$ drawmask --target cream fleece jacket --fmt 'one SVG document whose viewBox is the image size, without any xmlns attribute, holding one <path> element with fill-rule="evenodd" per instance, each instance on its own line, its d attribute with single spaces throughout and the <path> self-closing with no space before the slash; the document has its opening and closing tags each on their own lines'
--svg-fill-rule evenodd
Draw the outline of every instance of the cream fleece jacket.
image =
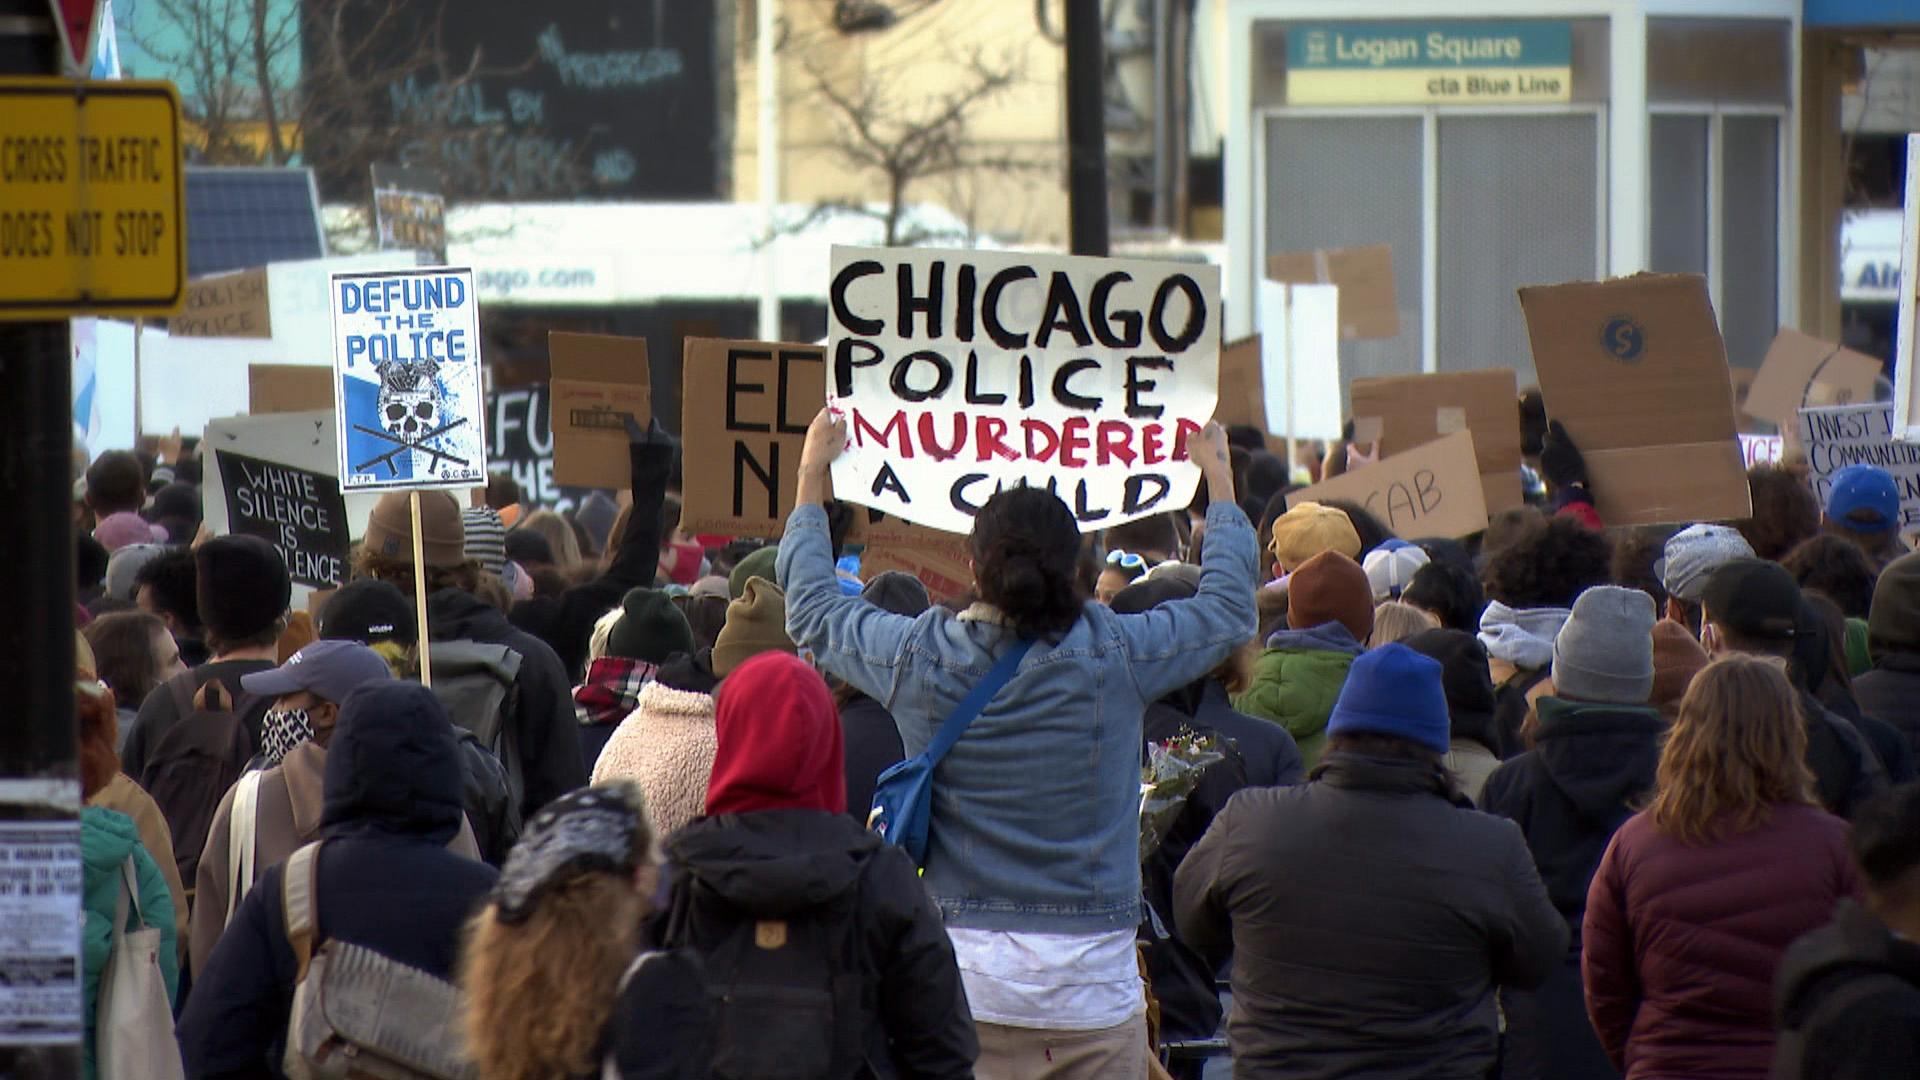
<svg viewBox="0 0 1920 1080">
<path fill-rule="evenodd" d="M 673 689 L 657 681 L 645 685 L 635 710 L 615 729 L 596 762 L 590 779 L 596 784 L 612 779 L 632 779 L 641 786 L 656 839 L 662 840 L 704 814 L 705 802 L 716 749 L 715 699 L 709 694 Z"/>
</svg>

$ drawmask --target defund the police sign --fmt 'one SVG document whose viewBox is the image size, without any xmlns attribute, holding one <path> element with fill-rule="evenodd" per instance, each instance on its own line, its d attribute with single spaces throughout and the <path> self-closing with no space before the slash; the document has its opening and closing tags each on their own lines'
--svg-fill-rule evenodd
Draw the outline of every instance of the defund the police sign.
<svg viewBox="0 0 1920 1080">
<path fill-rule="evenodd" d="M 330 282 L 341 489 L 346 492 L 391 489 L 464 488 L 486 483 L 486 450 L 477 303 L 469 268 L 432 267 L 397 271 L 332 275 Z"/>
<path fill-rule="evenodd" d="M 995 252 L 834 248 L 829 300 L 827 400 L 849 425 L 849 448 L 832 466 L 835 496 L 946 532 L 968 532 L 980 507 L 998 489 L 1022 484 L 1053 489 L 1086 529 L 1102 528 L 1187 505 L 1196 492 L 1200 472 L 1188 459 L 1187 442 L 1215 410 L 1219 355 L 1219 271 L 1204 265 Z"/>
<path fill-rule="evenodd" d="M 1551 21 L 1453 21 L 1428 23 L 1360 22 L 1294 24 L 1287 28 L 1287 102 L 1291 105 L 1354 104 L 1456 104 L 1565 102 L 1571 99 L 1572 51 L 1570 24 Z"/>
</svg>

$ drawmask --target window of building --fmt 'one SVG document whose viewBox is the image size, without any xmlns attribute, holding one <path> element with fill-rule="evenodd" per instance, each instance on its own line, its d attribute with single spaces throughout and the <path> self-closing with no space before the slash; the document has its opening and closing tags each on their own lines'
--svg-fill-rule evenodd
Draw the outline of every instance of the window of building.
<svg viewBox="0 0 1920 1080">
<path fill-rule="evenodd" d="M 1532 379 L 1531 349 L 1515 291 L 1528 284 L 1593 278 L 1605 272 L 1605 152 L 1609 38 L 1606 18 L 1555 20 L 1569 31 L 1571 86 L 1565 102 L 1510 104 L 1428 103 L 1400 98 L 1401 104 L 1314 105 L 1288 100 L 1289 36 L 1315 31 L 1296 24 L 1265 21 L 1254 26 L 1252 94 L 1261 129 L 1256 229 L 1267 253 L 1380 244 L 1392 247 L 1401 331 L 1395 339 L 1342 342 L 1342 383 L 1366 376 L 1513 367 L 1524 384 Z M 1472 25 L 1435 19 L 1421 26 Z"/>
<path fill-rule="evenodd" d="M 1375 244 L 1392 246 L 1401 332 L 1396 339 L 1342 343 L 1342 385 L 1359 376 L 1514 367 L 1523 385 L 1532 380 L 1531 350 L 1516 293 L 1524 285 L 1595 278 L 1604 271 L 1602 240 L 1604 109 L 1574 104 L 1563 110 L 1462 111 L 1427 108 L 1368 114 L 1279 110 L 1266 119 L 1264 226 L 1267 253 Z"/>
<path fill-rule="evenodd" d="M 1779 20 L 1649 19 L 1648 58 L 1650 214 L 1649 265 L 1656 271 L 1700 273 L 1706 275 L 1731 364 L 1757 368 L 1783 320 L 1784 125 L 1790 96 L 1791 48 L 1789 25 Z"/>
</svg>

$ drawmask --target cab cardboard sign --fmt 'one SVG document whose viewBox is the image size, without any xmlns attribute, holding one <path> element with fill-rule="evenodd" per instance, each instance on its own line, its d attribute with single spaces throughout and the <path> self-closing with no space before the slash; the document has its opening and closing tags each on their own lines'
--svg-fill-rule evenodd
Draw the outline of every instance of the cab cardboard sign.
<svg viewBox="0 0 1920 1080">
<path fill-rule="evenodd" d="M 157 316 L 178 312 L 185 292 L 184 188 L 177 93 L 171 83 L 152 81 L 75 82 L 69 79 L 0 78 L 0 319 L 46 319 L 78 314 Z"/>
</svg>

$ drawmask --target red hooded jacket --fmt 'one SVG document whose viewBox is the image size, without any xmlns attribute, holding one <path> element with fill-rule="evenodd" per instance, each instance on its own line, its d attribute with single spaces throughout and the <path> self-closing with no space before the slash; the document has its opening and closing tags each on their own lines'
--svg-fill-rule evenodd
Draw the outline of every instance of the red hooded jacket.
<svg viewBox="0 0 1920 1080">
<path fill-rule="evenodd" d="M 717 746 L 706 803 L 707 816 L 777 809 L 810 809 L 842 814 L 847 811 L 842 731 L 833 700 L 822 677 L 805 662 L 785 652 L 766 652 L 752 658 L 731 673 L 718 688 L 716 722 Z"/>
</svg>

